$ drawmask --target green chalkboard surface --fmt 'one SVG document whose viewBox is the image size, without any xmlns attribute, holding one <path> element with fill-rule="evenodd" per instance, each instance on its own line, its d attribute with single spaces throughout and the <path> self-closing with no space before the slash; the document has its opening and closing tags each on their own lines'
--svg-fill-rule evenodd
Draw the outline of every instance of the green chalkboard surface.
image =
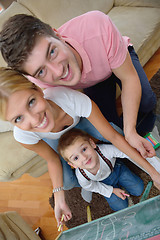
<svg viewBox="0 0 160 240">
<path fill-rule="evenodd" d="M 144 240 L 153 236 L 160 234 L 160 195 L 155 197 L 147 200 L 125 209 L 98 219 L 93 221 L 65 231 L 62 234 L 58 239 L 61 240 Z"/>
</svg>

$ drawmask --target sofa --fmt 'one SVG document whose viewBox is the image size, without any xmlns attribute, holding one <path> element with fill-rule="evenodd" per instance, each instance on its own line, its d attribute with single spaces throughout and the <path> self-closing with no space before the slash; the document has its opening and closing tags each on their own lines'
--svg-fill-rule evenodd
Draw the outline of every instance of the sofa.
<svg viewBox="0 0 160 240">
<path fill-rule="evenodd" d="M 41 239 L 34 231 L 23 219 L 17 212 L 13 211 L 10 211 L 6 212 L 0 213 L 0 239 L 3 240 L 41 240 Z"/>
<path fill-rule="evenodd" d="M 22 13 L 34 15 L 53 26 L 51 27 L 57 28 L 70 19 L 85 12 L 95 10 L 99 10 L 109 15 L 109 16 L 123 35 L 129 36 L 139 57 L 142 67 L 146 63 L 160 46 L 160 0 L 83 0 L 17 0 L 10 5 L 7 9 L 0 14 L 0 30 L 4 22 L 11 16 Z M 13 132 L 13 126 L 9 123 L 0 120 L 0 181 L 14 181 L 25 173 L 27 173 L 34 177 L 38 177 L 47 172 L 47 164 L 45 160 L 38 156 L 33 152 L 24 148 L 14 140 L 12 130 Z M 6 66 L 6 64 L 0 55 L 0 66 Z"/>
</svg>

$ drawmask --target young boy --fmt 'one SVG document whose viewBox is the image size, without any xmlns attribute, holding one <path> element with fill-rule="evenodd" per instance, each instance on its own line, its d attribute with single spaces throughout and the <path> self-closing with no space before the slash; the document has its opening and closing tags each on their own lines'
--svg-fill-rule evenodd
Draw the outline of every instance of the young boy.
<svg viewBox="0 0 160 240">
<path fill-rule="evenodd" d="M 128 199 L 126 198 L 127 194 L 120 187 L 125 188 L 131 195 L 138 196 L 142 194 L 144 186 L 143 181 L 136 175 L 129 170 L 120 159 L 116 160 L 116 158 L 129 158 L 125 154 L 118 150 L 115 146 L 108 144 L 104 144 L 96 145 L 89 135 L 81 130 L 77 129 L 72 129 L 61 136 L 58 147 L 58 151 L 62 156 L 72 167 L 76 168 L 76 175 L 80 185 L 85 189 L 92 192 L 96 192 L 104 196 L 107 201 L 112 209 L 116 211 L 126 208 L 128 205 Z"/>
</svg>

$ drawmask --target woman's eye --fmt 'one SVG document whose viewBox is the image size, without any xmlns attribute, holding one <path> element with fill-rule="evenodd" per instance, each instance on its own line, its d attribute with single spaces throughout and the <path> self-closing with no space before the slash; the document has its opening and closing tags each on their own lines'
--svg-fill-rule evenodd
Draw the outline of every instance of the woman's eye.
<svg viewBox="0 0 160 240">
<path fill-rule="evenodd" d="M 34 98 L 30 100 L 29 103 L 29 107 L 33 107 L 32 106 L 35 102 L 35 98 Z"/>
<path fill-rule="evenodd" d="M 17 123 L 21 121 L 22 117 L 23 116 L 19 116 L 15 119 L 15 123 Z"/>
</svg>

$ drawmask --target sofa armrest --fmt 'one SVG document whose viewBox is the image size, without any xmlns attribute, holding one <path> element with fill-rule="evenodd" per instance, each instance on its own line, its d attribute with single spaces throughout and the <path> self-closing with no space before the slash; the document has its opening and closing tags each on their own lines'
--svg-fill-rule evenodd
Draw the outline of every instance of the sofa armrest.
<svg viewBox="0 0 160 240">
<path fill-rule="evenodd" d="M 3 240 L 21 240 L 19 239 L 28 240 L 40 240 L 40 238 L 34 231 L 23 219 L 17 212 L 12 211 L 8 212 L 0 213 L 0 239 Z"/>
<path fill-rule="evenodd" d="M 1 30 L 3 25 L 6 20 L 12 16 L 16 14 L 28 14 L 32 15 L 32 13 L 27 9 L 23 6 L 17 2 L 13 2 L 7 9 L 2 12 L 1 11 L 0 18 L 0 32 Z M 5 62 L 0 52 L 0 66 L 6 67 L 7 64 Z"/>
<path fill-rule="evenodd" d="M 9 131 L 11 132 L 8 132 L 0 133 L 0 163 L 0 181 L 12 181 L 17 179 L 23 175 L 24 173 L 28 173 L 31 175 L 36 177 L 41 175 L 47 172 L 47 162 L 39 156 L 34 152 L 27 149 L 23 147 L 17 142 L 15 140 L 13 136 L 13 132 Z"/>
<path fill-rule="evenodd" d="M 134 7 L 151 7 L 160 8 L 160 1 L 158 0 L 114 0 L 114 6 L 118 7 L 119 6 Z"/>
</svg>

